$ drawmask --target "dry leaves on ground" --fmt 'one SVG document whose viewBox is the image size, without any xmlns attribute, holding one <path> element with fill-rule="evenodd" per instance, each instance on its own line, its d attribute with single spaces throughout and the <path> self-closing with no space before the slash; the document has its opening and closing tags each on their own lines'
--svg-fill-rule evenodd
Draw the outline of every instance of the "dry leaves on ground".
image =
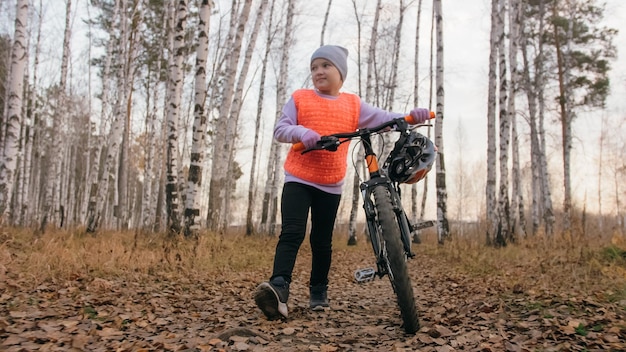
<svg viewBox="0 0 626 352">
<path fill-rule="evenodd" d="M 468 274 L 454 268 L 453 264 L 416 250 L 418 256 L 409 262 L 422 325 L 415 335 L 405 335 L 391 286 L 385 278 L 361 285 L 353 281 L 352 274 L 355 269 L 372 264 L 368 248 L 335 250 L 330 289 L 331 309 L 321 313 L 308 310 L 308 253 L 303 251 L 297 265 L 291 292 L 290 317 L 287 321 L 267 321 L 255 306 L 252 297 L 257 284 L 266 278 L 268 269 L 217 274 L 167 272 L 110 277 L 77 276 L 69 280 L 50 280 L 31 289 L 28 275 L 4 269 L 0 289 L 0 349 L 8 351 L 248 351 L 482 351 L 626 351 L 625 302 L 609 302 L 601 291 L 592 295 L 588 293 L 535 290 L 531 281 L 520 278 L 520 283 L 511 287 L 500 278 Z"/>
</svg>

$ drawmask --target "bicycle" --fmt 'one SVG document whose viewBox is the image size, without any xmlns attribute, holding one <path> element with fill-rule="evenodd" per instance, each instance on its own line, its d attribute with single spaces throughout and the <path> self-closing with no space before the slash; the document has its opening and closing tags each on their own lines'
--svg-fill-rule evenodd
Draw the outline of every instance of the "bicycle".
<svg viewBox="0 0 626 352">
<path fill-rule="evenodd" d="M 307 150 L 301 142 L 293 145 L 294 150 L 306 153 L 316 150 L 336 151 L 340 144 L 358 139 L 363 149 L 369 176 L 368 180 L 361 182 L 360 187 L 368 232 L 376 260 L 377 270 L 369 269 L 354 274 L 364 274 L 360 279 L 388 276 L 395 293 L 403 322 L 403 327 L 406 333 L 413 334 L 419 329 L 419 319 L 407 266 L 407 260 L 415 256 L 411 249 L 411 236 L 414 231 L 434 225 L 434 221 L 427 221 L 412 225 L 403 207 L 401 200 L 400 184 L 406 183 L 411 184 L 422 180 L 431 168 L 436 155 L 436 149 L 431 140 L 413 130 L 418 127 L 431 125 L 418 125 L 411 128 L 412 116 L 406 116 L 391 120 L 376 127 L 361 129 L 353 132 L 339 133 L 321 137 L 316 146 Z M 385 160 L 382 168 L 379 167 L 378 159 L 371 142 L 371 136 L 394 131 L 399 132 L 400 136 Z M 431 120 L 435 114 L 431 112 Z"/>
</svg>

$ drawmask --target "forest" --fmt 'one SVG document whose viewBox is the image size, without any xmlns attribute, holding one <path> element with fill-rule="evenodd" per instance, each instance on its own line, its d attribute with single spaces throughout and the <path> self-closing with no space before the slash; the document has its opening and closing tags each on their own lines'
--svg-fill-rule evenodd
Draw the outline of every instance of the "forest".
<svg viewBox="0 0 626 352">
<path fill-rule="evenodd" d="M 626 78 L 615 74 L 624 34 L 606 22 L 607 17 L 625 21 L 622 0 L 500 0 L 482 1 L 365 0 L 319 1 L 286 0 L 0 0 L 0 351 L 428 351 L 626 351 L 626 220 L 623 210 L 626 144 L 626 114 L 611 104 L 626 85 Z M 365 283 L 354 278 L 358 270 L 379 265 L 367 237 L 359 185 L 367 177 L 353 144 L 334 233 L 328 292 L 330 307 L 318 312 L 309 307 L 310 243 L 303 242 L 291 282 L 288 320 L 267 321 L 254 302 L 255 287 L 268 278 L 280 229 L 280 198 L 287 145 L 273 140 L 273 127 L 292 91 L 310 86 L 310 53 L 325 43 L 347 47 L 349 69 L 343 88 L 376 107 L 405 114 L 414 107 L 429 108 L 436 116 L 424 130 L 438 147 L 434 167 L 422 182 L 401 185 L 403 206 L 412 222 L 435 224 L 412 232 L 411 257 L 404 260 L 420 324 L 414 334 L 404 330 L 394 285 L 381 276 Z M 394 140 L 375 140 L 376 150 L 387 150 Z"/>
<path fill-rule="evenodd" d="M 302 62 L 313 49 L 336 35 L 337 23 L 342 23 L 340 44 L 349 48 L 351 65 L 348 88 L 376 106 L 393 111 L 409 110 L 413 106 L 426 106 L 438 114 L 430 132 L 439 150 L 436 167 L 428 181 L 405 190 L 415 218 L 436 217 L 440 240 L 451 235 L 450 226 L 479 224 L 488 242 L 504 244 L 521 236 L 574 230 L 573 222 L 587 214 L 587 202 L 574 201 L 572 150 L 582 137 L 574 134 L 573 125 L 578 116 L 603 109 L 614 82 L 610 82 L 611 63 L 618 54 L 613 42 L 619 31 L 603 25 L 604 7 L 600 1 L 491 1 L 489 54 L 482 125 L 486 127 L 487 146 L 478 162 L 462 163 L 462 148 L 443 139 L 455 126 L 446 125 L 446 90 L 444 55 L 447 51 L 444 35 L 445 15 L 439 2 L 407 1 L 346 2 L 315 5 L 315 30 L 300 33 L 312 7 L 298 0 L 169 2 L 156 0 L 64 2 L 63 10 L 43 1 L 2 2 L 14 27 L 1 35 L 0 88 L 2 126 L 0 184 L 2 223 L 45 231 L 46 227 L 83 228 L 92 234 L 101 229 L 160 231 L 190 235 L 204 229 L 218 232 L 239 227 L 247 233 L 275 233 L 285 146 L 271 140 L 271 129 L 292 90 L 310 85 Z M 591 214 L 603 226 L 625 232 L 622 207 L 624 133 L 619 133 L 623 115 L 603 117 L 598 170 L 597 211 Z M 58 66 L 50 68 L 49 49 L 42 51 L 50 34 L 42 31 L 47 16 L 58 15 L 60 46 L 55 47 Z M 348 174 L 341 210 L 343 220 L 359 210 L 352 185 L 364 177 L 353 170 Z M 78 22 L 88 31 L 74 32 Z M 470 213 L 466 204 L 477 204 Z"/>
</svg>

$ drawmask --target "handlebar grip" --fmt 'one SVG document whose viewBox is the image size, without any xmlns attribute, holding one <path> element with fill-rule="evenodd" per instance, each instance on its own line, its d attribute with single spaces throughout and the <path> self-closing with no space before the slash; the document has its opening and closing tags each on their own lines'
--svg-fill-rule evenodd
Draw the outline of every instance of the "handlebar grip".
<svg viewBox="0 0 626 352">
<path fill-rule="evenodd" d="M 412 116 L 411 115 L 407 115 L 406 117 L 405 115 L 405 120 L 410 124 L 416 124 Z M 436 117 L 436 113 L 434 111 L 430 111 L 430 118 L 428 119 L 434 119 Z"/>
<path fill-rule="evenodd" d="M 296 152 L 304 151 L 306 148 L 304 144 L 305 143 L 299 142 L 295 143 L 294 143 L 292 147 L 292 150 Z"/>
</svg>

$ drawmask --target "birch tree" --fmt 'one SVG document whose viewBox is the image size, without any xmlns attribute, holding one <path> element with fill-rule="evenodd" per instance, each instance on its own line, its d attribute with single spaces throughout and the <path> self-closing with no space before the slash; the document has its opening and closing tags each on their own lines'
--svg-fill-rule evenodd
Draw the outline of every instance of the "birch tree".
<svg viewBox="0 0 626 352">
<path fill-rule="evenodd" d="M 359 170 L 362 170 L 364 165 L 363 158 L 363 152 L 362 148 L 359 148 L 357 154 L 355 167 L 355 171 L 353 177 L 353 181 L 350 214 L 349 216 L 348 237 L 348 245 L 357 245 L 357 217 L 359 210 L 360 188 L 360 181 Z M 362 63 L 361 54 L 362 22 L 362 17 L 359 13 L 356 3 L 356 0 L 352 0 L 353 8 L 357 25 L 357 41 L 358 45 L 357 56 L 357 65 L 358 69 L 357 73 L 358 81 L 358 95 L 362 96 L 361 82 L 362 80 L 361 67 Z"/>
<path fill-rule="evenodd" d="M 179 117 L 183 76 L 182 65 L 184 57 L 185 41 L 184 42 L 187 17 L 187 0 L 178 0 L 176 8 L 176 23 L 173 29 L 174 33 L 174 39 L 171 58 L 169 63 L 168 74 L 168 87 L 167 132 L 166 165 L 167 175 L 166 192 L 167 224 L 168 234 L 172 236 L 179 233 L 181 229 L 180 219 L 179 198 L 179 180 L 178 176 L 179 170 L 179 151 L 178 147 L 179 139 Z"/>
<path fill-rule="evenodd" d="M 434 70 L 434 58 L 435 52 L 434 48 L 435 30 L 436 21 L 435 20 L 435 7 L 433 6 L 431 13 L 431 22 L 429 48 L 429 75 L 428 84 L 429 88 L 428 101 L 428 107 L 432 112 L 434 81 L 435 77 Z M 423 191 L 420 206 L 420 212 L 419 219 L 423 219 L 425 215 L 428 192 L 428 173 L 422 183 Z M 421 243 L 420 230 L 418 230 L 414 233 L 413 240 L 414 243 Z M 415 222 L 417 222 L 417 202 L 415 201 L 412 205 L 413 209 L 412 210 Z M 417 183 L 412 188 L 412 195 L 415 199 L 417 196 Z M 431 139 L 431 129 L 429 126 L 427 136 Z"/>
<path fill-rule="evenodd" d="M 260 131 L 263 113 L 263 102 L 265 94 L 265 85 L 267 72 L 273 39 L 275 34 L 273 20 L 275 0 L 272 0 L 270 5 L 267 23 L 265 46 L 261 67 L 261 72 L 259 82 L 259 97 L 257 102 L 257 106 L 253 147 L 251 167 L 249 180 L 248 201 L 248 206 L 246 216 L 246 235 L 252 235 L 255 231 L 253 213 L 255 196 L 256 170 L 260 138 Z M 267 207 L 263 207 L 263 219 L 267 219 Z"/>
<path fill-rule="evenodd" d="M 276 226 L 276 219 L 278 212 L 277 204 L 279 181 L 280 183 L 282 144 L 273 139 L 272 140 L 267 170 L 268 172 L 268 185 L 264 194 L 263 206 L 266 210 L 268 216 L 266 221 L 265 230 L 271 236 L 275 236 Z M 274 124 L 280 117 L 280 113 L 288 97 L 286 87 L 288 81 L 289 55 L 292 49 L 293 42 L 292 33 L 293 20 L 295 9 L 295 0 L 287 0 L 287 6 L 286 13 L 284 17 L 286 22 L 283 29 L 282 45 L 280 54 L 279 71 L 276 83 L 276 114 Z"/>
<path fill-rule="evenodd" d="M 194 235 L 199 228 L 197 221 L 200 213 L 199 204 L 199 193 L 201 189 L 202 181 L 202 167 L 204 160 L 205 136 L 207 123 L 205 109 L 207 92 L 206 81 L 206 74 L 209 40 L 208 33 L 211 8 L 209 0 L 202 0 L 200 8 L 197 35 L 196 68 L 195 79 L 194 120 L 189 170 L 186 193 L 186 205 L 184 214 L 185 220 L 185 235 L 188 237 Z"/>
<path fill-rule="evenodd" d="M 26 101 L 25 118 L 22 129 L 22 163 L 19 182 L 21 185 L 21 191 L 18 195 L 18 203 L 15 208 L 19 213 L 17 223 L 22 226 L 30 224 L 37 204 L 34 195 L 36 195 L 31 186 L 32 175 L 35 174 L 33 166 L 33 154 L 36 149 L 34 146 L 35 128 L 35 121 L 38 110 L 36 102 L 37 98 L 39 59 L 41 48 L 42 10 L 43 7 L 42 0 L 40 0 L 38 6 L 37 25 L 35 37 L 34 51 L 32 67 L 32 84 L 29 84 L 26 90 L 27 97 L 23 100 Z M 4 95 L 0 88 L 0 96 Z M 0 77 L 0 82 L 5 81 Z"/>
<path fill-rule="evenodd" d="M 84 179 L 83 186 L 84 190 L 82 195 L 77 223 L 84 224 L 88 208 L 90 193 L 91 177 L 92 165 L 97 164 L 98 159 L 91 159 L 91 155 L 94 149 L 98 149 L 95 143 L 97 140 L 96 135 L 95 124 L 90 120 L 93 113 L 92 108 L 92 100 L 93 96 L 92 89 L 92 65 L 89 65 L 87 73 L 88 85 L 88 97 L 87 99 L 88 105 L 86 122 L 88 127 L 86 135 L 87 142 L 83 152 L 83 157 L 85 164 L 82 171 Z M 88 62 L 93 62 L 93 42 L 94 34 L 92 29 L 93 23 L 91 15 L 91 4 L 87 4 L 86 9 L 87 18 L 86 23 L 88 27 L 88 31 L 87 36 L 88 40 L 88 44 L 87 52 Z"/>
<path fill-rule="evenodd" d="M 382 0 L 377 0 L 373 21 L 371 28 L 370 39 L 368 48 L 368 52 L 366 80 L 366 85 L 365 100 L 368 102 L 372 102 L 374 98 L 376 86 L 375 82 L 376 68 L 376 48 L 378 40 L 378 25 L 380 18 L 380 14 L 382 7 Z"/>
<path fill-rule="evenodd" d="M 11 50 L 11 57 L 10 72 L 7 87 L 8 97 L 3 120 L 7 124 L 3 131 L 2 161 L 0 159 L 0 223 L 10 222 L 11 200 L 16 180 L 16 169 L 20 130 L 22 122 L 22 114 L 25 68 L 28 52 L 26 48 L 26 32 L 28 24 L 28 0 L 17 0 L 16 5 L 16 14 L 13 43 Z"/>
<path fill-rule="evenodd" d="M 525 220 L 523 195 L 521 189 L 520 154 L 517 127 L 516 95 L 521 81 L 521 75 L 518 66 L 518 61 L 521 15 L 521 5 L 520 0 L 509 0 L 510 5 L 509 24 L 510 41 L 509 54 L 509 62 L 511 73 L 511 83 L 509 87 L 508 113 L 511 126 L 511 151 L 512 167 L 511 224 L 510 228 L 512 238 L 515 239 L 519 234 L 524 233 L 526 225 Z"/>
<path fill-rule="evenodd" d="M 490 53 L 489 58 L 488 92 L 487 111 L 487 168 L 486 197 L 486 218 L 487 222 L 486 243 L 489 245 L 493 244 L 497 230 L 497 210 L 496 187 L 497 178 L 496 171 L 497 156 L 496 147 L 496 119 L 497 59 L 497 44 L 498 0 L 492 0 L 491 7 Z"/>
<path fill-rule="evenodd" d="M 511 132 L 509 117 L 507 110 L 508 90 L 508 81 L 507 72 L 505 30 L 504 27 L 506 8 L 506 0 L 498 0 L 497 30 L 497 41 L 499 77 L 499 100 L 498 104 L 499 110 L 498 116 L 499 120 L 499 169 L 500 173 L 499 184 L 498 207 L 498 229 L 496 233 L 495 242 L 496 246 L 505 246 L 510 239 L 510 213 L 509 190 L 509 151 Z"/>
<path fill-rule="evenodd" d="M 414 71 L 413 94 L 413 106 L 415 107 L 419 106 L 419 85 L 420 79 L 419 72 L 420 36 L 422 0 L 419 0 L 417 7 L 414 52 Z M 428 176 L 426 176 L 422 182 L 422 190 L 423 190 L 420 215 L 418 217 L 418 184 L 413 184 L 411 187 L 411 211 L 413 223 L 417 223 L 419 220 L 423 220 L 425 209 L 426 200 L 428 188 Z M 413 243 L 421 243 L 420 230 L 415 230 L 413 237 Z M 430 127 L 427 134 L 430 139 Z M 430 86 L 432 89 L 432 84 Z"/>
<path fill-rule="evenodd" d="M 441 244 L 450 236 L 447 214 L 447 194 L 446 181 L 445 152 L 443 136 L 444 104 L 444 51 L 443 28 L 443 21 L 442 4 L 441 0 L 434 0 L 437 39 L 436 58 L 436 108 L 435 135 L 435 143 L 438 149 L 437 156 L 436 175 L 437 203 L 438 239 Z"/>
</svg>

